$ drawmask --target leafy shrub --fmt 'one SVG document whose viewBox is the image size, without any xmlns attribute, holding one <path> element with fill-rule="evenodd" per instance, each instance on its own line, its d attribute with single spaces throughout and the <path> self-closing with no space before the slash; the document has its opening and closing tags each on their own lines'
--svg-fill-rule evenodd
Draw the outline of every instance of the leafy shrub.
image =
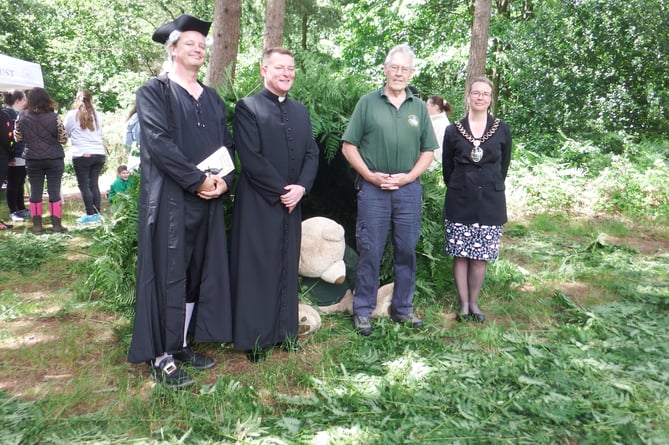
<svg viewBox="0 0 669 445">
<path fill-rule="evenodd" d="M 579 138 L 578 140 L 570 138 L 561 133 L 560 134 L 565 138 L 558 152 L 560 161 L 581 170 L 589 175 L 596 175 L 603 169 L 610 164 L 610 156 L 606 151 L 602 149 L 600 144 L 587 139 Z"/>
<path fill-rule="evenodd" d="M 518 150 L 526 150 L 532 153 L 545 156 L 555 156 L 555 148 L 560 145 L 563 139 L 560 134 L 554 133 L 549 134 L 545 133 L 539 133 L 535 134 L 531 134 L 524 137 L 522 139 L 518 138 L 514 138 L 514 152 L 518 153 Z M 519 141 L 523 141 L 522 142 L 519 147 Z"/>
<path fill-rule="evenodd" d="M 522 152 L 516 156 L 511 164 L 506 183 L 507 187 L 507 198 L 509 202 L 509 214 L 516 218 L 522 215 L 533 215 L 548 212 L 577 212 L 588 207 L 588 203 L 592 200 L 592 189 L 587 187 L 589 181 L 584 170 L 576 168 L 552 158 L 544 157 L 539 158 L 535 155 L 526 152 Z"/>
<path fill-rule="evenodd" d="M 11 398 L 0 391 L 0 428 L 3 432 L 3 443 L 12 444 L 31 443 L 35 443 L 34 436 L 36 432 L 35 428 L 31 428 L 36 422 L 38 416 L 36 415 L 38 411 L 35 402 L 31 401 L 22 401 L 18 398 Z"/>
<path fill-rule="evenodd" d="M 417 267 L 416 286 L 419 294 L 432 300 L 440 296 L 448 289 L 452 289 L 452 258 L 444 253 L 444 227 L 443 210 L 445 191 L 441 168 L 429 171 L 421 175 L 421 184 L 423 188 L 423 195 L 421 233 L 416 249 L 417 259 Z"/>
<path fill-rule="evenodd" d="M 610 167 L 604 171 L 596 183 L 596 187 L 600 196 L 597 207 L 603 211 L 612 212 L 619 212 L 632 217 L 645 217 L 653 219 L 664 219 L 669 218 L 669 169 L 665 161 L 657 158 L 651 168 L 644 168 L 640 165 L 634 163 L 628 157 L 615 157 Z"/>
<path fill-rule="evenodd" d="M 648 138 L 642 138 L 638 145 L 640 152 L 645 153 L 652 154 L 656 156 L 659 156 L 666 160 L 669 160 L 669 139 L 665 137 L 652 137 Z"/>
<path fill-rule="evenodd" d="M 291 96 L 303 103 L 309 110 L 312 123 L 314 137 L 324 153 L 327 160 L 331 161 L 341 145 L 341 139 L 353 110 L 360 97 L 373 89 L 368 78 L 352 75 L 344 75 L 337 71 L 331 58 L 315 53 L 299 55 L 300 74 L 291 92 Z"/>
<path fill-rule="evenodd" d="M 102 224 L 96 234 L 90 249 L 92 254 L 95 259 L 88 264 L 88 278 L 84 284 L 84 291 L 90 296 L 99 296 L 104 303 L 112 310 L 129 316 L 134 313 L 136 273 L 138 216 L 139 174 L 135 173 L 131 177 L 132 182 L 126 193 L 116 195 L 112 209 L 114 213 L 109 219 Z"/>
<path fill-rule="evenodd" d="M 49 260 L 58 257 L 66 251 L 66 245 L 65 238 L 59 235 L 51 236 L 36 236 L 29 233 L 21 234 L 11 232 L 6 234 L 0 244 L 0 270 L 5 271 L 14 271 L 23 273 L 35 270 L 40 266 Z"/>
<path fill-rule="evenodd" d="M 599 135 L 594 135 L 594 137 L 590 138 L 584 135 L 587 139 L 598 141 L 598 145 L 600 146 L 603 153 L 607 153 L 620 155 L 624 153 L 629 144 L 628 138 L 625 134 L 612 132 L 607 132 Z"/>
<path fill-rule="evenodd" d="M 520 293 L 519 289 L 521 284 L 527 280 L 525 276 L 518 266 L 503 258 L 501 258 L 495 261 L 491 261 L 488 266 L 483 290 L 485 294 L 497 297 L 507 301 L 511 301 Z"/>
<path fill-rule="evenodd" d="M 507 180 L 507 194 L 511 214 L 515 217 L 544 213 L 589 214 L 596 212 L 614 212 L 633 217 L 645 217 L 659 219 L 669 218 L 669 171 L 666 154 L 669 150 L 669 144 L 654 140 L 647 140 L 633 144 L 625 140 L 625 154 L 619 155 L 604 152 L 590 142 L 566 138 L 561 147 L 553 150 L 561 156 L 548 156 L 534 152 L 528 148 L 534 142 L 534 138 L 515 142 L 514 157 Z"/>
</svg>

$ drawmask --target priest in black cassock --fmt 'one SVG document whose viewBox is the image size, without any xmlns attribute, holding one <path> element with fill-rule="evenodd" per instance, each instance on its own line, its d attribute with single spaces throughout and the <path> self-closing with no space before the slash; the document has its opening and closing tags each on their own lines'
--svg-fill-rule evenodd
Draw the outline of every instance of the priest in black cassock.
<svg viewBox="0 0 669 445">
<path fill-rule="evenodd" d="M 139 206 L 136 312 L 128 360 L 133 363 L 150 362 L 156 380 L 172 387 L 190 386 L 195 382 L 181 366 L 185 364 L 195 369 L 205 369 L 214 366 L 214 359 L 193 350 L 187 341 L 190 336 L 197 342 L 232 342 L 232 319 L 223 202 L 221 196 L 227 192 L 232 182 L 234 171 L 223 177 L 200 170 L 197 165 L 222 147 L 232 150 L 232 138 L 227 128 L 225 105 L 216 92 L 198 81 L 198 74 L 206 55 L 206 39 L 211 23 L 184 14 L 175 20 L 160 27 L 152 36 L 155 41 L 164 44 L 171 64 L 168 72 L 146 82 L 138 91 L 136 97 L 137 110 L 141 131 L 141 174 Z"/>
<path fill-rule="evenodd" d="M 265 86 L 259 93 L 241 100 L 236 104 L 233 127 L 235 145 L 242 167 L 236 190 L 233 217 L 231 248 L 231 275 L 234 317 L 233 323 L 235 349 L 246 351 L 248 359 L 255 362 L 264 360 L 266 350 L 275 346 L 290 350 L 297 350 L 298 320 L 298 268 L 301 237 L 301 200 L 313 185 L 318 167 L 318 148 L 312 136 L 312 128 L 308 111 L 304 105 L 286 97 L 295 79 L 294 59 L 290 51 L 280 48 L 265 50 L 260 70 Z"/>
</svg>

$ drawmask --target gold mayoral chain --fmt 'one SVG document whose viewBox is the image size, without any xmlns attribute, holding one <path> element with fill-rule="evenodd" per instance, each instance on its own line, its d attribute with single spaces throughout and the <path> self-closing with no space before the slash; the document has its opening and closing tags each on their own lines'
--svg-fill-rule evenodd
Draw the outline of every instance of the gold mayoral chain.
<svg viewBox="0 0 669 445">
<path fill-rule="evenodd" d="M 473 144 L 473 147 L 470 153 L 470 156 L 473 162 L 477 163 L 480 162 L 483 156 L 483 151 L 480 145 L 488 139 L 495 133 L 498 128 L 500 123 L 500 119 L 496 118 L 494 121 L 492 126 L 488 132 L 484 134 L 481 138 L 475 138 L 470 134 L 466 130 L 462 124 L 458 121 L 454 122 L 456 127 L 463 137 Z"/>
</svg>

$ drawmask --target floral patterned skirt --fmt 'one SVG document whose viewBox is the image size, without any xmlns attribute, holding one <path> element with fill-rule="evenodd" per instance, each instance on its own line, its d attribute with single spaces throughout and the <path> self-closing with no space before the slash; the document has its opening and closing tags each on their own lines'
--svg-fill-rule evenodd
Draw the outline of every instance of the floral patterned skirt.
<svg viewBox="0 0 669 445">
<path fill-rule="evenodd" d="M 445 251 L 448 255 L 486 261 L 498 259 L 499 249 L 503 226 L 489 225 L 455 223 L 445 219 Z"/>
</svg>

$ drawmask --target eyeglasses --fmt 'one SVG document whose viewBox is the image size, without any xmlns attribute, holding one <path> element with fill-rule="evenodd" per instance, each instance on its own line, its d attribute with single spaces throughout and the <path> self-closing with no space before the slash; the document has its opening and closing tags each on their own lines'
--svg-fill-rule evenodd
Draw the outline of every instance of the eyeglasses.
<svg viewBox="0 0 669 445">
<path fill-rule="evenodd" d="M 492 95 L 492 93 L 479 91 L 473 90 L 475 91 L 470 91 L 469 95 L 477 97 L 490 98 Z"/>
<path fill-rule="evenodd" d="M 407 74 L 414 70 L 413 69 L 412 67 L 396 65 L 392 64 L 394 65 L 387 65 L 387 68 L 392 72 L 396 73 L 400 72 L 403 74 Z"/>
<path fill-rule="evenodd" d="M 282 65 L 278 65 L 276 66 L 271 66 L 272 69 L 278 72 L 283 72 L 287 71 L 289 73 L 293 73 L 297 70 L 295 66 L 289 66 L 287 67 Z M 267 66 L 265 66 L 265 68 L 270 68 Z"/>
</svg>

